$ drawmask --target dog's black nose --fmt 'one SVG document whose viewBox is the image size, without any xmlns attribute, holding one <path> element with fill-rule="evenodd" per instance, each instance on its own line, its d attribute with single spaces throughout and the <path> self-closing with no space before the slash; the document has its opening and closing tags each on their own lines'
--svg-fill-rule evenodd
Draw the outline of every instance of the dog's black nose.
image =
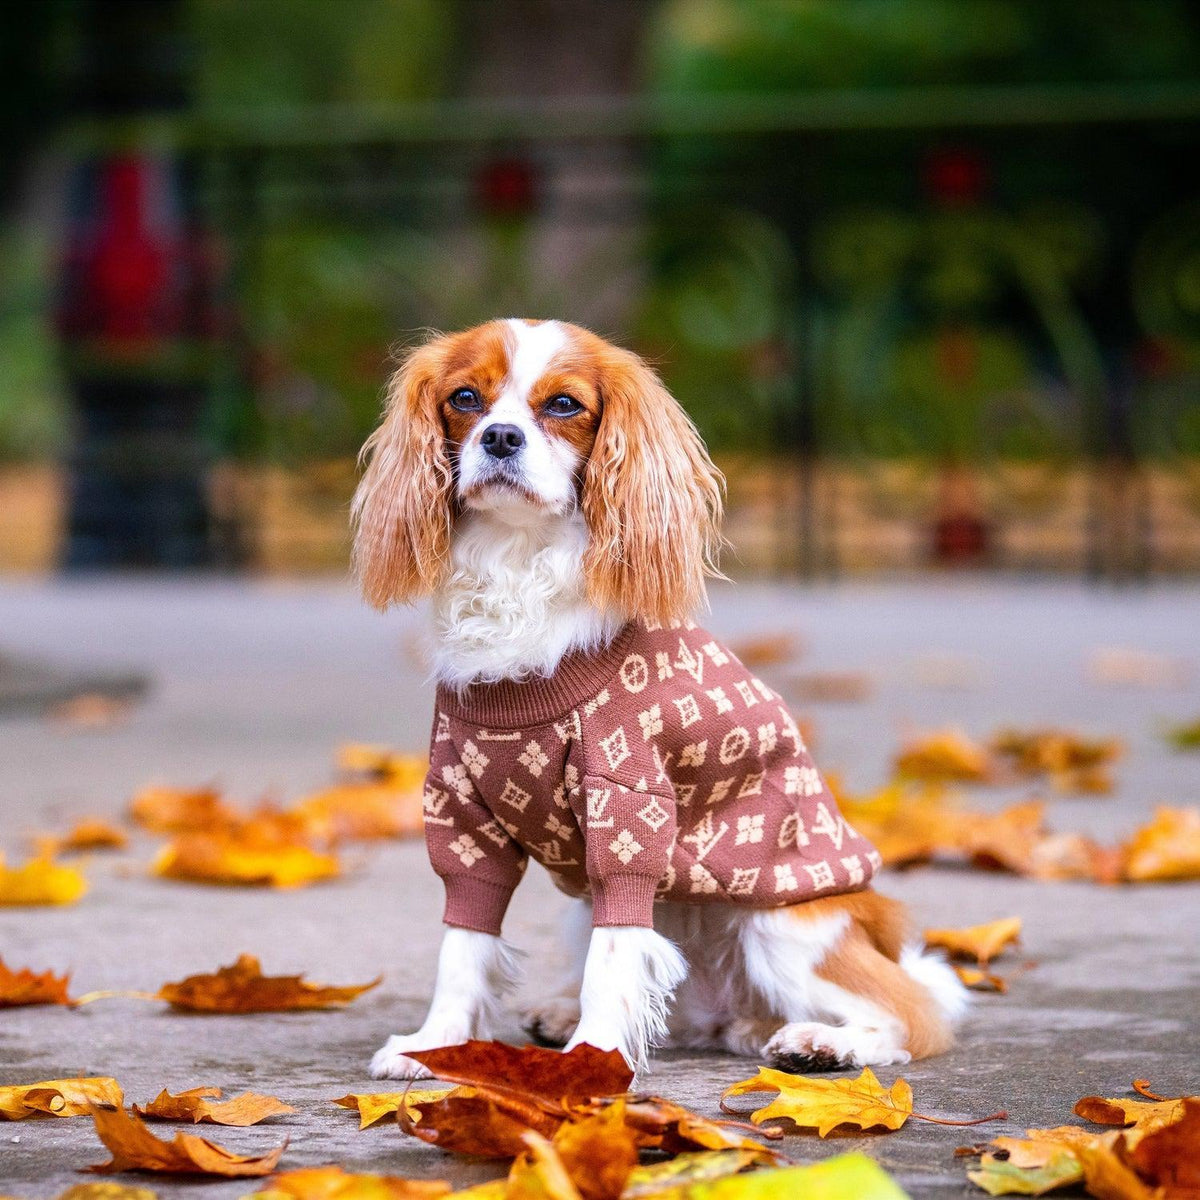
<svg viewBox="0 0 1200 1200">
<path fill-rule="evenodd" d="M 481 445 L 488 454 L 499 459 L 504 459 L 516 453 L 525 443 L 525 436 L 519 427 L 511 424 L 497 424 L 486 427 L 481 436 Z"/>
</svg>

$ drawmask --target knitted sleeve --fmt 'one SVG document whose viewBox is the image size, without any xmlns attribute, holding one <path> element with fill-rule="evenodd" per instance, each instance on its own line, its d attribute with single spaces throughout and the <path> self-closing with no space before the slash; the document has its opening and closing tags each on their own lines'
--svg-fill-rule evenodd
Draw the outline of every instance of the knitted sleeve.
<svg viewBox="0 0 1200 1200">
<path fill-rule="evenodd" d="M 587 876 L 592 897 L 593 926 L 652 926 L 655 892 L 667 871 L 676 828 L 676 808 L 673 794 L 659 794 L 634 790 L 600 775 L 586 774 L 578 796 L 571 802 L 578 822 L 585 830 Z"/>
<path fill-rule="evenodd" d="M 452 739 L 435 737 L 431 750 L 431 761 L 424 788 L 424 828 L 430 861 L 445 885 L 444 923 L 448 925 L 498 935 L 512 894 L 521 879 L 527 864 L 524 851 L 483 803 Z"/>
</svg>

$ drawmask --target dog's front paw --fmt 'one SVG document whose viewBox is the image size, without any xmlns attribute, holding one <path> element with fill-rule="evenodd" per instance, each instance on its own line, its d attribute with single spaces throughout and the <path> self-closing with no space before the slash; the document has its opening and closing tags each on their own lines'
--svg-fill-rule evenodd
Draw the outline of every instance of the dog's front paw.
<svg viewBox="0 0 1200 1200">
<path fill-rule="evenodd" d="M 552 1046 L 564 1046 L 581 1019 L 580 1001 L 574 997 L 557 997 L 529 1004 L 520 1009 L 521 1026 L 536 1043 Z"/>
<path fill-rule="evenodd" d="M 818 1023 L 804 1023 L 796 1022 L 784 1026 L 775 1033 L 762 1049 L 762 1055 L 773 1068 L 793 1073 L 826 1072 L 842 1069 L 851 1064 L 843 1055 L 844 1048 L 838 1044 L 837 1029 Z"/>
<path fill-rule="evenodd" d="M 374 1055 L 370 1063 L 369 1072 L 372 1078 L 410 1080 L 432 1077 L 430 1071 L 414 1059 L 407 1057 L 406 1051 L 430 1049 L 434 1047 L 423 1044 L 413 1035 L 392 1035 L 387 1041 Z"/>
</svg>

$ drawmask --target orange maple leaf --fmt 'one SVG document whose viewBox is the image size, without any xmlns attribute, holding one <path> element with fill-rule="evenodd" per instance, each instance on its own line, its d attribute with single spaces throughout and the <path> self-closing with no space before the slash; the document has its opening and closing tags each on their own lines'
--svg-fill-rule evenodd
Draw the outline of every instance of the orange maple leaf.
<svg viewBox="0 0 1200 1200">
<path fill-rule="evenodd" d="M 56 976 L 50 969 L 38 974 L 27 968 L 11 970 L 0 957 L 0 1008 L 46 1004 L 65 1005 L 70 1003 L 68 996 L 69 975 Z"/>
<path fill-rule="evenodd" d="M 210 1013 L 243 1013 L 343 1007 L 381 982 L 382 976 L 366 984 L 336 987 L 309 983 L 300 976 L 264 976 L 258 958 L 243 953 L 233 965 L 221 968 L 215 973 L 190 976 L 180 981 L 164 984 L 154 996 L 181 1010 Z"/>
</svg>

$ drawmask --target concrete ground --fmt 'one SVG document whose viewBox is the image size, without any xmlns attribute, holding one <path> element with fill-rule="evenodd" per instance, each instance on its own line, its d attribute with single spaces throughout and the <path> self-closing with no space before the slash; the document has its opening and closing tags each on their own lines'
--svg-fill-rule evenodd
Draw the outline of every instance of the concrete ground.
<svg viewBox="0 0 1200 1200">
<path fill-rule="evenodd" d="M 189 1017 L 130 1000 L 105 1000 L 78 1011 L 33 1007 L 0 1014 L 0 1084 L 84 1074 L 115 1074 L 131 1101 L 202 1084 L 270 1092 L 298 1106 L 297 1114 L 250 1130 L 200 1130 L 243 1152 L 290 1139 L 283 1166 L 324 1164 L 467 1183 L 496 1175 L 497 1167 L 453 1160 L 386 1125 L 358 1133 L 355 1116 L 328 1103 L 345 1092 L 373 1090 L 364 1067 L 385 1034 L 417 1025 L 430 989 L 438 940 L 439 888 L 418 842 L 348 849 L 346 878 L 298 892 L 227 890 L 153 880 L 144 871 L 157 843 L 139 836 L 128 853 L 88 861 L 91 892 L 72 909 L 0 910 L 0 952 L 9 964 L 73 971 L 73 990 L 148 988 L 255 952 L 269 973 L 304 971 L 323 983 L 360 983 L 384 972 L 384 984 L 345 1011 L 281 1016 Z M 425 745 L 432 696 L 413 655 L 421 613 L 370 614 L 347 588 L 326 584 L 99 580 L 0 583 L 0 649 L 81 669 L 147 671 L 153 690 L 126 724 L 93 733 L 27 717 L 0 721 L 0 841 L 12 859 L 25 851 L 24 835 L 89 815 L 119 816 L 131 792 L 151 780 L 187 785 L 217 780 L 235 797 L 292 796 L 328 780 L 333 749 L 342 740 L 378 741 L 417 751 Z M 1165 749 L 1160 724 L 1200 716 L 1200 608 L 1194 588 L 1091 592 L 1071 583 L 948 581 L 810 588 L 744 584 L 716 589 L 710 627 L 727 640 L 794 630 L 807 645 L 797 662 L 762 671 L 782 688 L 796 672 L 864 671 L 873 688 L 866 702 L 797 704 L 815 722 L 817 761 L 842 770 L 853 788 L 878 784 L 904 731 L 954 723 L 979 736 L 1001 724 L 1054 722 L 1128 740 L 1114 796 L 1052 801 L 1051 823 L 1112 840 L 1146 820 L 1155 804 L 1200 802 L 1200 760 Z M 914 1122 L 896 1134 L 830 1139 L 790 1136 L 782 1148 L 799 1163 L 857 1148 L 879 1159 L 914 1197 L 972 1192 L 953 1148 L 1003 1132 L 1070 1121 L 1073 1102 L 1086 1093 L 1124 1094 L 1132 1077 L 1146 1077 L 1165 1094 L 1200 1091 L 1200 884 L 1119 888 L 1025 880 L 943 868 L 884 875 L 881 887 L 911 903 L 921 924 L 957 926 L 1019 913 L 1027 930 L 1007 996 L 981 996 L 953 1052 L 903 1069 L 922 1112 L 944 1116 L 982 1115 L 1004 1107 L 1010 1122 L 966 1130 Z M 86 1118 L 7 1124 L 0 1133 L 0 1193 L 41 1200 L 80 1180 L 77 1169 L 107 1158 Z M 714 1115 L 721 1090 L 756 1065 L 721 1055 L 667 1054 L 647 1082 L 654 1090 Z M 506 933 L 527 952 L 534 986 L 543 976 L 560 901 L 536 869 L 519 890 Z M 252 1182 L 181 1183 L 164 1177 L 141 1180 L 163 1196 L 239 1197 L 256 1189 Z M 995 808 L 1018 793 L 981 792 L 977 803 Z"/>
</svg>

